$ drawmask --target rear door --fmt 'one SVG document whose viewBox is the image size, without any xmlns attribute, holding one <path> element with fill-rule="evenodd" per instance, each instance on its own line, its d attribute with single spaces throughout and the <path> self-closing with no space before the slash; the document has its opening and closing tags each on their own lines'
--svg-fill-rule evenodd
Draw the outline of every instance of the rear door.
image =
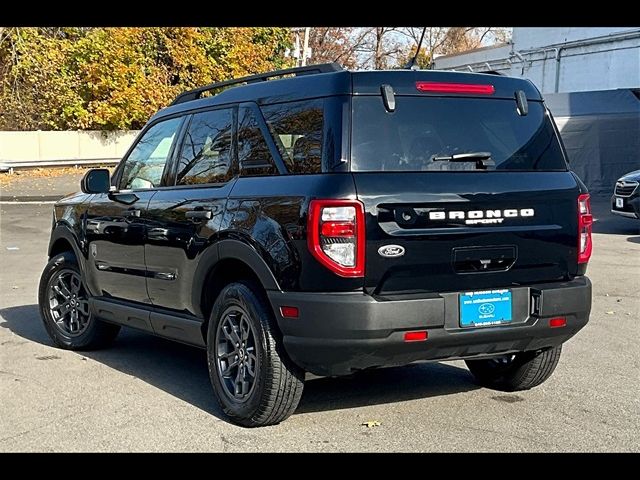
<svg viewBox="0 0 640 480">
<path fill-rule="evenodd" d="M 577 199 L 580 192 L 574 176 L 569 172 L 555 128 L 541 101 L 528 101 L 528 114 L 520 115 L 515 99 L 495 98 L 468 95 L 432 96 L 395 96 L 395 112 L 386 111 L 380 95 L 353 97 L 351 166 L 359 198 L 366 206 L 366 253 L 365 290 L 382 295 L 411 292 L 475 291 L 566 279 L 577 273 Z M 466 162 L 456 161 L 459 154 L 474 154 L 479 158 Z"/>
</svg>

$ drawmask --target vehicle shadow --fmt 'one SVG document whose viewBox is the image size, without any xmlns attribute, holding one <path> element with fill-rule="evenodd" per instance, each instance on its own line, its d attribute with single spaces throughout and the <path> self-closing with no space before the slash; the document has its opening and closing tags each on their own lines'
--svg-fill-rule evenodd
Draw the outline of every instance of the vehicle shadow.
<svg viewBox="0 0 640 480">
<path fill-rule="evenodd" d="M 203 350 L 167 340 L 128 328 L 122 328 L 115 342 L 107 349 L 77 352 L 81 355 L 117 370 L 140 379 L 220 418 L 224 416 L 215 399 L 209 382 L 206 355 Z M 1 309 L 0 314 L 4 320 L 0 327 L 8 328 L 15 334 L 28 340 L 50 346 L 54 346 L 42 325 L 37 305 L 25 305 Z"/>
<path fill-rule="evenodd" d="M 350 376 L 333 378 L 317 378 L 306 382 L 303 397 L 296 413 L 305 413 L 354 408 L 365 406 L 400 402 L 424 398 L 460 393 L 480 388 L 474 383 L 471 375 L 467 369 L 440 363 L 420 363 L 404 366 L 375 369 L 363 371 Z"/>
<path fill-rule="evenodd" d="M 306 383 L 302 400 L 296 413 L 308 413 L 406 401 L 421 398 L 459 393 L 479 388 L 466 369 L 444 364 L 424 363 L 407 366 L 372 370 L 341 378 L 320 378 L 311 376 Z M 225 418 L 214 397 L 209 381 L 205 350 L 170 341 L 128 328 L 123 328 L 112 347 L 103 350 L 79 352 L 83 356 L 144 381 L 219 418 Z M 37 305 L 24 305 L 0 310 L 4 322 L 0 322 L 0 327 L 7 328 L 17 335 L 28 340 L 49 346 L 53 346 L 41 323 Z"/>
</svg>

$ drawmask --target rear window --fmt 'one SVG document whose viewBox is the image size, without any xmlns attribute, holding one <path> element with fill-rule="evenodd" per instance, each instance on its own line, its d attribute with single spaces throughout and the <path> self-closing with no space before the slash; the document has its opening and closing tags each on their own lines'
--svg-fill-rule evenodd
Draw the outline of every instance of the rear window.
<svg viewBox="0 0 640 480">
<path fill-rule="evenodd" d="M 443 157 L 467 153 L 486 152 L 491 154 L 489 170 L 566 170 L 567 168 L 555 130 L 545 112 L 541 102 L 529 101 L 529 115 L 521 116 L 516 112 L 516 100 L 438 97 L 396 96 L 396 109 L 393 113 L 386 112 L 381 96 L 369 96 L 353 98 L 351 165 L 352 171 L 444 171 L 473 170 L 477 168 L 475 161 L 458 162 L 442 160 Z"/>
</svg>

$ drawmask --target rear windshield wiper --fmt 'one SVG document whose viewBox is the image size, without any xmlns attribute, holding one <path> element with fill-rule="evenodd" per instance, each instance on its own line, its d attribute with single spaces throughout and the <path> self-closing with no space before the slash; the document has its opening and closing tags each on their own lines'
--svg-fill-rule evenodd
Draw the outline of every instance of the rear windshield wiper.
<svg viewBox="0 0 640 480">
<path fill-rule="evenodd" d="M 495 162 L 491 158 L 491 152 L 469 152 L 467 153 L 463 153 L 450 155 L 438 156 L 433 156 L 432 161 L 466 162 L 475 162 L 477 169 L 486 169 L 491 166 L 495 166 Z"/>
</svg>

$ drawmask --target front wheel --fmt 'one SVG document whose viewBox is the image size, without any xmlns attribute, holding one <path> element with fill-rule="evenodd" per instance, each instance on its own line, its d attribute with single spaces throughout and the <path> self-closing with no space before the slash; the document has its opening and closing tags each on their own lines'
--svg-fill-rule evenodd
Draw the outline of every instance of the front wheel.
<svg viewBox="0 0 640 480">
<path fill-rule="evenodd" d="M 302 394 L 304 382 L 304 372 L 291 361 L 283 349 L 273 316 L 266 301 L 251 284 L 233 283 L 225 287 L 217 298 L 210 317 L 207 338 L 207 352 L 209 372 L 214 392 L 225 413 L 237 424 L 248 427 L 256 427 L 276 424 L 288 418 L 296 409 Z"/>
<path fill-rule="evenodd" d="M 87 350 L 101 348 L 111 343 L 120 330 L 119 326 L 103 322 L 96 318 L 90 310 L 89 305 L 89 296 L 75 257 L 71 252 L 64 252 L 52 258 L 46 266 L 42 274 L 39 287 L 39 305 L 41 317 L 47 332 L 55 345 L 63 349 L 76 350 Z"/>
<path fill-rule="evenodd" d="M 497 390 L 510 391 L 528 390 L 541 384 L 549 378 L 557 366 L 561 353 L 561 345 L 549 349 L 540 351 L 522 352 L 489 359 L 467 360 L 465 362 L 470 371 L 480 385 Z"/>
</svg>

